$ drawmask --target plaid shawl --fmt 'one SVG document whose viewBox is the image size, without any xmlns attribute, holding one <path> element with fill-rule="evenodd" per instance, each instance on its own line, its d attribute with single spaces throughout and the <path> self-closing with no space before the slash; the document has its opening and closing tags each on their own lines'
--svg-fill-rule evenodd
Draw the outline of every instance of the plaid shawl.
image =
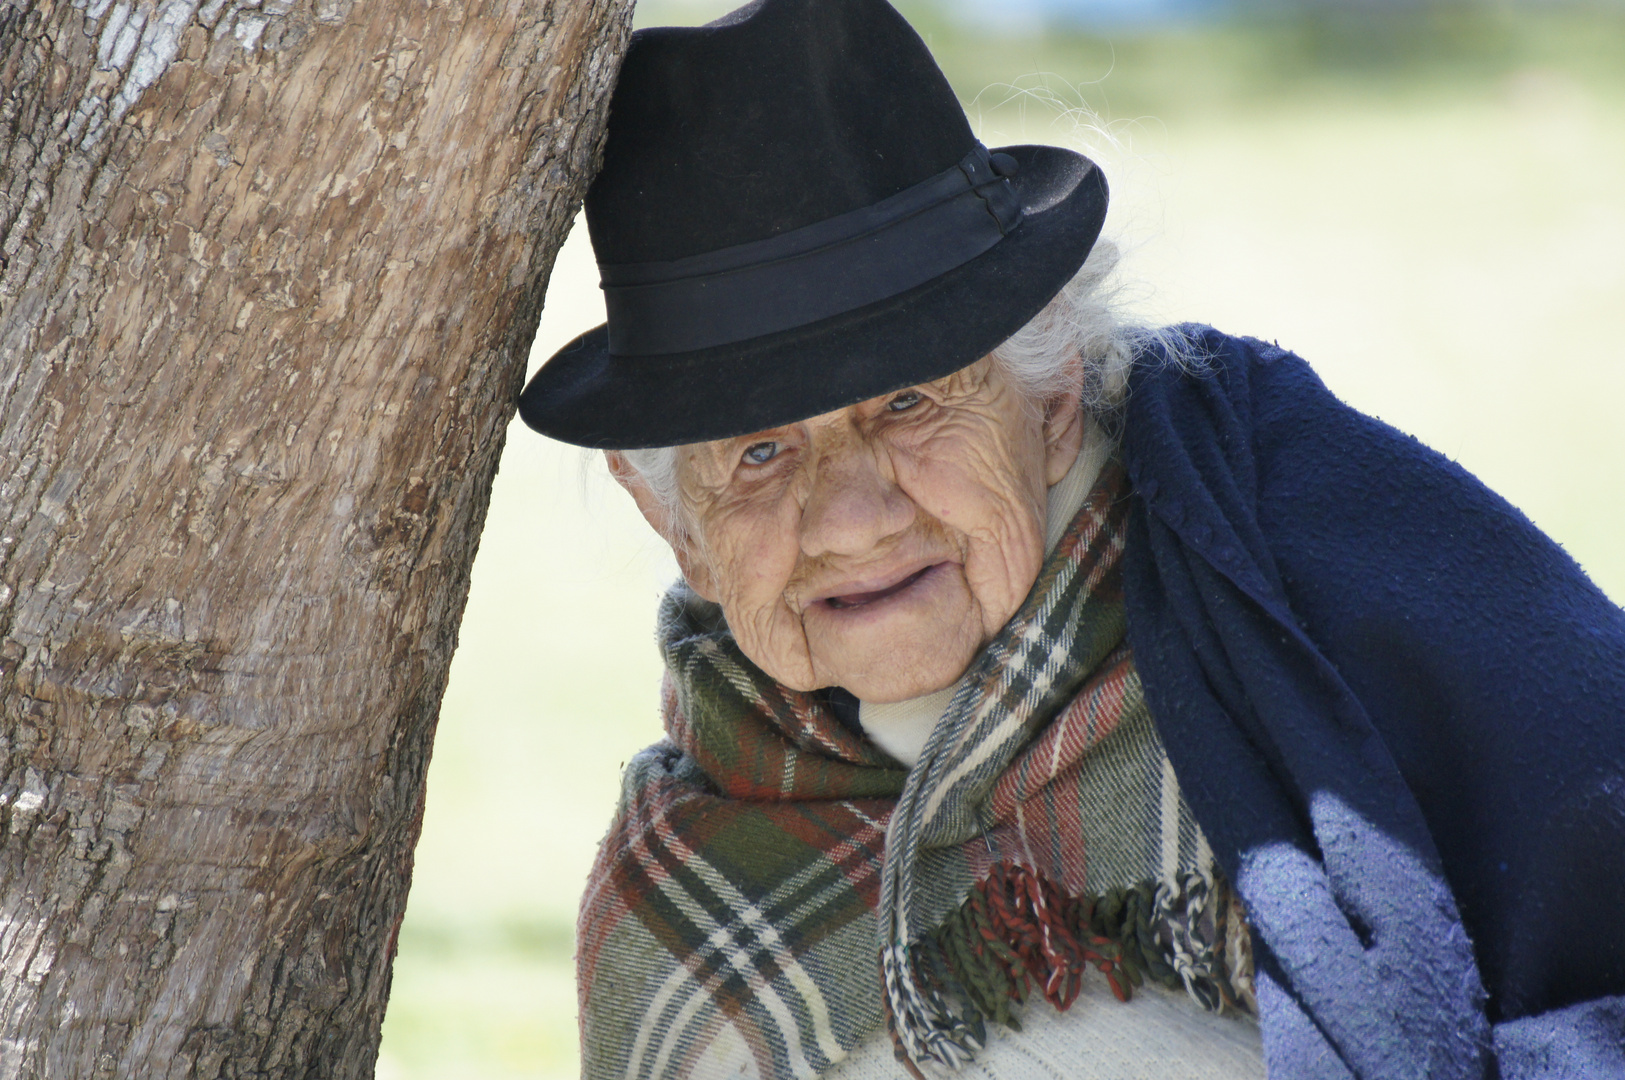
<svg viewBox="0 0 1625 1080">
<path fill-rule="evenodd" d="M 1128 484 L 1112 463 L 1045 565 L 1022 609 L 977 658 L 914 768 L 908 771 L 835 719 L 817 695 L 787 690 L 743 657 L 716 608 L 678 584 L 661 605 L 660 636 L 669 671 L 663 689 L 666 738 L 627 766 L 621 800 L 582 900 L 577 956 L 584 1075 L 588 1080 L 729 1075 L 816 1077 L 888 1020 L 902 1061 L 957 1066 L 983 1045 L 987 1017 L 1010 1023 L 1009 1003 L 1035 988 L 1064 1009 L 1087 962 L 1101 968 L 1121 997 L 1146 975 L 1188 990 L 1208 1009 L 1247 1000 L 1249 967 L 1236 906 L 1213 876 L 1211 855 L 1184 802 L 1153 726 L 1126 646 L 1119 574 Z"/>
</svg>

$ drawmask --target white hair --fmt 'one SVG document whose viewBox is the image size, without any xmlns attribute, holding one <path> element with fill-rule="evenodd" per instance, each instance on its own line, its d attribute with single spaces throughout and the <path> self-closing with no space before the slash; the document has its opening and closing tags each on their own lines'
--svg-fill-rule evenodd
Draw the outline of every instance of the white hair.
<svg viewBox="0 0 1625 1080">
<path fill-rule="evenodd" d="M 990 353 L 1004 375 L 1036 410 L 1068 389 L 1079 374 L 1075 359 L 1082 359 L 1082 408 L 1101 419 L 1121 407 L 1136 354 L 1155 344 L 1176 363 L 1191 363 L 1190 344 L 1176 330 L 1157 330 L 1135 325 L 1121 315 L 1120 286 L 1107 284 L 1121 256 L 1113 241 L 1098 240 L 1082 267 L 1035 317 Z M 678 506 L 677 446 L 621 451 L 659 503 L 671 510 Z"/>
</svg>

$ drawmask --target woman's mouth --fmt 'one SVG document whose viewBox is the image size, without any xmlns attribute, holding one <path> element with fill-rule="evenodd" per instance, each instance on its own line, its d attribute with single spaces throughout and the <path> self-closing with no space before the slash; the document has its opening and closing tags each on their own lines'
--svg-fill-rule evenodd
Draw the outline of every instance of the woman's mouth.
<svg viewBox="0 0 1625 1080">
<path fill-rule="evenodd" d="M 942 564 L 938 563 L 925 566 L 892 584 L 877 590 L 829 596 L 823 600 L 831 609 L 842 610 L 865 606 L 894 596 L 908 589 Z"/>
</svg>

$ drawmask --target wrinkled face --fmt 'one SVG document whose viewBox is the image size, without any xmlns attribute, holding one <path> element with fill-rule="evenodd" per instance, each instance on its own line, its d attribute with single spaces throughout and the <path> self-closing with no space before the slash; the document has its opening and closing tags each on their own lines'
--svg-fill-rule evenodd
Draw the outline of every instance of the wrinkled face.
<svg viewBox="0 0 1625 1080">
<path fill-rule="evenodd" d="M 742 651 L 769 675 L 796 690 L 840 685 L 866 701 L 895 701 L 941 689 L 959 678 L 979 649 L 1016 611 L 1035 580 L 1043 559 L 1047 486 L 1059 481 L 1077 454 L 1082 425 L 1076 393 L 1039 406 L 1025 400 L 987 358 L 946 378 L 779 428 L 679 449 L 678 480 L 688 544 L 674 544 L 689 582 L 700 594 L 720 604 Z M 612 454 L 611 466 L 637 497 L 636 476 Z M 673 530 L 651 513 L 651 521 L 675 542 Z"/>
</svg>

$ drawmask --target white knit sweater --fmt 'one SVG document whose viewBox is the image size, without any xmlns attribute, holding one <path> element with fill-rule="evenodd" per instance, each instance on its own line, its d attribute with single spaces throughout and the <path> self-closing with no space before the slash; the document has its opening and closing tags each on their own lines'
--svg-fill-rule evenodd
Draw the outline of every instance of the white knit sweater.
<svg viewBox="0 0 1625 1080">
<path fill-rule="evenodd" d="M 1117 1001 L 1101 975 L 1083 978 L 1084 991 L 1065 1014 L 1039 999 L 1021 1013 L 1021 1032 L 996 1024 L 988 1024 L 988 1046 L 959 1072 L 937 1074 L 959 1080 L 1257 1080 L 1265 1076 L 1258 1025 L 1253 1018 L 1206 1013 L 1185 994 L 1146 984 L 1127 1004 Z M 822 1075 L 821 1080 L 900 1080 L 908 1075 L 895 1059 L 889 1035 L 883 1029 L 865 1040 L 849 1057 Z"/>
</svg>

